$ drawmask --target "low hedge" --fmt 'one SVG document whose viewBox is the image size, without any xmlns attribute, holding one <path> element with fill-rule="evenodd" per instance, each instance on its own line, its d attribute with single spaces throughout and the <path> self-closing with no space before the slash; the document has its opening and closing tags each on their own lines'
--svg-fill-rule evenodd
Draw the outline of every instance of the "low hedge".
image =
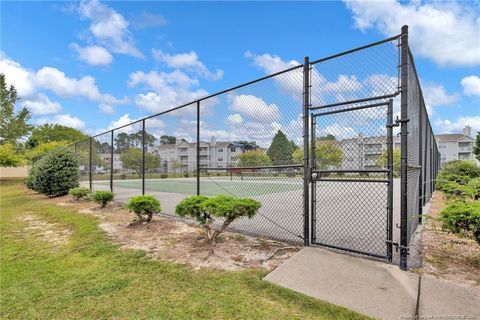
<svg viewBox="0 0 480 320">
<path fill-rule="evenodd" d="M 480 242 L 480 201 L 470 202 L 471 203 L 458 202 L 450 204 L 442 210 L 440 219 L 442 223 L 443 228 L 452 232 L 462 234 L 471 234 L 479 244 Z"/>
</svg>

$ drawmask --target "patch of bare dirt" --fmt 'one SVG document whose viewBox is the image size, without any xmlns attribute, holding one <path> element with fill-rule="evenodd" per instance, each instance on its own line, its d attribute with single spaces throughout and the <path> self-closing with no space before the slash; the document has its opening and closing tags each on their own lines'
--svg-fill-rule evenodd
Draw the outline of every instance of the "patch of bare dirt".
<svg viewBox="0 0 480 320">
<path fill-rule="evenodd" d="M 70 237 L 72 232 L 68 229 L 61 226 L 55 223 L 52 223 L 40 217 L 33 214 L 27 214 L 22 216 L 17 220 L 24 222 L 25 224 L 21 231 L 22 234 L 31 235 L 35 236 L 38 240 L 46 242 L 50 245 L 50 248 L 54 250 L 58 249 L 67 243 Z"/>
<path fill-rule="evenodd" d="M 291 246 L 284 243 L 227 232 L 221 235 L 219 240 L 213 249 L 204 236 L 204 230 L 194 223 L 167 217 L 155 216 L 150 223 L 132 224 L 135 216 L 118 204 L 111 204 L 104 208 L 99 208 L 97 204 L 90 201 L 80 201 L 72 200 L 69 196 L 65 196 L 46 200 L 57 205 L 70 207 L 82 214 L 92 215 L 101 219 L 100 228 L 110 235 L 114 242 L 120 244 L 122 249 L 136 249 L 146 251 L 149 256 L 156 259 L 162 259 L 188 265 L 194 269 L 207 268 L 213 268 L 227 270 L 238 270 L 250 268 L 265 270 L 272 270 L 299 250 L 301 247 Z"/>
<path fill-rule="evenodd" d="M 423 231 L 422 240 L 423 247 L 422 254 L 424 261 L 423 266 L 420 272 L 439 278 L 476 287 L 480 287 L 480 246 L 475 240 L 457 236 L 455 234 L 442 230 L 441 223 L 438 219 L 441 211 L 445 206 L 445 199 L 443 193 L 436 191 L 433 195 L 430 209 L 428 213 L 425 230 Z"/>
</svg>

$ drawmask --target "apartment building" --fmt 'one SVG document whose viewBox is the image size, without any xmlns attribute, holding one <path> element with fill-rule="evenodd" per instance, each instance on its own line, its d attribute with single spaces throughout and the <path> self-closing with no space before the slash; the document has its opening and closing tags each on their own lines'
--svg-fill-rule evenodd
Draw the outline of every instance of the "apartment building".
<svg viewBox="0 0 480 320">
<path fill-rule="evenodd" d="M 441 157 L 441 164 L 453 160 L 471 160 L 480 163 L 475 157 L 473 153 L 473 148 L 475 140 L 471 135 L 471 127 L 467 125 L 464 129 L 462 133 L 454 134 L 443 134 L 435 135 L 435 137 Z"/>
<path fill-rule="evenodd" d="M 152 149 L 151 152 L 160 156 L 161 160 L 161 172 L 190 172 L 196 170 L 196 153 L 197 144 L 188 142 L 189 141 L 181 140 L 174 144 L 163 144 Z M 236 165 L 238 161 L 237 156 L 243 152 L 246 147 L 240 143 L 224 141 L 216 141 L 213 137 L 210 142 L 200 140 L 199 153 L 200 168 L 223 168 L 232 167 Z"/>
<path fill-rule="evenodd" d="M 342 163 L 340 169 L 349 170 L 356 170 L 379 169 L 379 160 L 382 154 L 386 149 L 386 136 L 376 136 L 364 137 L 363 135 L 359 135 L 354 138 L 344 139 L 339 141 L 339 146 L 343 153 Z M 393 140 L 393 144 L 394 148 L 400 148 L 400 137 L 394 135 Z"/>
</svg>

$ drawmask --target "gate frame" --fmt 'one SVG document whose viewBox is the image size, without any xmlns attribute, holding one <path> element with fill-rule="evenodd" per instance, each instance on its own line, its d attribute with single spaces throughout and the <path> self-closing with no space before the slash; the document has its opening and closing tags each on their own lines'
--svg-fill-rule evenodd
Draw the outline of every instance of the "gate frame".
<svg viewBox="0 0 480 320">
<path fill-rule="evenodd" d="M 393 127 L 398 125 L 393 123 L 393 100 L 389 99 L 388 101 L 384 101 L 351 108 L 310 114 L 310 128 L 311 142 L 310 144 L 311 150 L 310 183 L 311 191 L 310 216 L 311 244 L 317 245 L 377 258 L 385 259 L 391 263 L 393 256 L 393 240 Z M 316 181 L 360 182 L 377 183 L 387 183 L 386 212 L 386 238 L 385 236 L 386 251 L 386 255 L 381 255 L 370 252 L 318 242 L 316 240 L 316 223 L 317 219 L 316 204 Z M 387 147 L 387 162 L 386 169 L 373 169 L 367 170 L 363 169 L 347 170 L 349 169 L 326 170 L 316 170 L 316 157 L 315 153 L 316 145 L 316 118 L 322 116 L 380 107 L 386 106 L 387 108 L 385 115 L 387 134 L 387 138 L 385 143 Z M 386 179 L 320 179 L 321 173 L 386 173 Z M 347 106 L 353 103 L 349 101 L 337 103 L 333 106 Z M 379 100 L 376 96 L 372 98 L 362 99 L 366 102 Z M 315 108 L 317 109 L 325 109 L 333 105 L 328 105 Z M 318 173 L 320 176 L 313 176 Z"/>
</svg>

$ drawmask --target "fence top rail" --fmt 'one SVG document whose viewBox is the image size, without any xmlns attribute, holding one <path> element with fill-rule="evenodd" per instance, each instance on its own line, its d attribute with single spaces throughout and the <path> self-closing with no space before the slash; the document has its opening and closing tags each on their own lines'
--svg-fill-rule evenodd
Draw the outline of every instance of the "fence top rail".
<svg viewBox="0 0 480 320">
<path fill-rule="evenodd" d="M 217 96 L 258 82 L 304 67 L 304 64 L 299 64 L 290 68 L 279 71 L 253 80 L 222 90 L 200 98 L 181 105 L 159 113 L 153 114 L 149 116 L 136 120 L 132 122 L 98 134 L 90 136 L 89 138 L 72 143 L 72 145 L 93 138 L 115 131 L 134 124 L 142 122 L 148 119 L 162 115 L 185 107 Z M 362 50 L 395 40 L 400 38 L 401 34 L 362 46 L 352 49 L 333 55 L 329 56 L 310 62 L 310 66 L 311 65 L 319 63 Z"/>
</svg>

